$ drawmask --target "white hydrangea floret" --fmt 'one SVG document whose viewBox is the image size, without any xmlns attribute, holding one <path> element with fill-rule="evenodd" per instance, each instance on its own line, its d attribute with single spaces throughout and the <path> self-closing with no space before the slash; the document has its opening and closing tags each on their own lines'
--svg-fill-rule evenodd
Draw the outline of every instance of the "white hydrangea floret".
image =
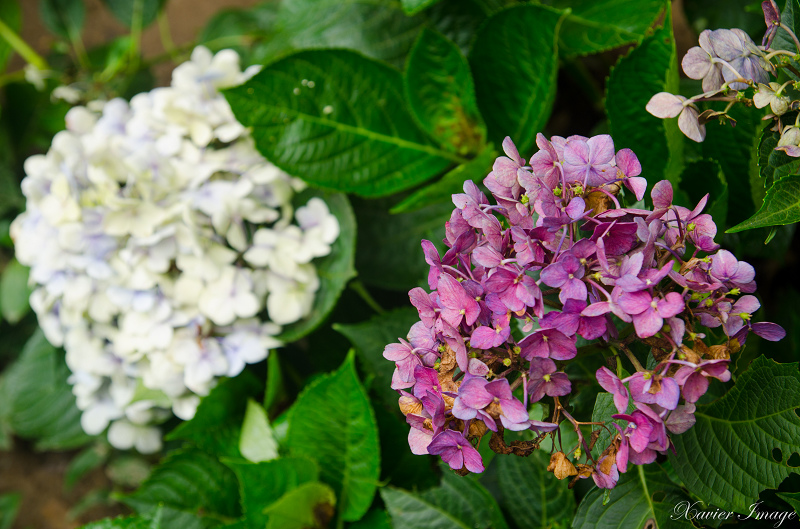
<svg viewBox="0 0 800 529">
<path fill-rule="evenodd" d="M 136 95 L 129 103 L 121 99 L 94 102 L 68 111 L 65 130 L 56 135 L 48 153 L 30 157 L 25 163 L 26 176 L 22 184 L 28 207 L 11 225 L 18 260 L 31 268 L 32 306 L 49 341 L 64 348 L 83 428 L 93 435 L 107 430 L 108 440 L 117 448 L 152 452 L 161 449 L 160 423 L 173 414 L 184 420 L 192 418 L 200 401 L 223 376 L 236 376 L 249 364 L 261 361 L 278 345 L 281 327 L 308 316 L 320 283 L 313 259 L 329 254 L 340 227 L 324 201 L 314 197 L 295 211 L 291 200 L 305 185 L 267 162 L 257 151 L 248 130 L 237 122 L 220 90 L 245 82 L 258 68 L 241 71 L 237 54 L 229 49 L 215 54 L 198 46 L 189 61 L 175 68 L 171 85 Z"/>
</svg>

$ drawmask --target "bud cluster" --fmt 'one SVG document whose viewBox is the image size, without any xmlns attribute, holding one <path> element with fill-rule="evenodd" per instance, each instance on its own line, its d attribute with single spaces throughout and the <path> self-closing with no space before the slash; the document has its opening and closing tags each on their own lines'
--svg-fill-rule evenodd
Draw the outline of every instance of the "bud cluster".
<svg viewBox="0 0 800 529">
<path fill-rule="evenodd" d="M 599 487 L 612 488 L 630 463 L 649 463 L 670 447 L 670 433 L 684 432 L 694 424 L 695 403 L 707 390 L 710 377 L 728 381 L 730 356 L 744 344 L 750 331 L 772 341 L 782 338 L 785 331 L 773 323 L 752 323 L 751 316 L 760 306 L 755 296 L 754 269 L 714 243 L 717 228 L 709 214 L 702 214 L 708 195 L 692 210 L 672 204 L 672 186 L 664 180 L 652 189 L 653 211 L 620 205 L 619 195 L 630 192 L 641 202 L 647 186 L 638 159 L 629 148 L 616 152 L 609 135 L 547 139 L 539 133 L 536 142 L 540 150 L 526 163 L 508 137 L 502 144 L 506 155 L 499 157 L 484 182 L 497 203 L 493 205 L 472 181 L 465 182 L 463 194 L 452 195 L 455 208 L 446 226 L 446 252 L 441 256 L 430 241 L 422 241 L 431 293 L 417 287 L 408 294 L 420 317 L 404 340 L 385 346 L 384 357 L 396 363 L 392 383 L 410 428 L 408 440 L 414 454 L 437 454 L 456 471 L 483 472 L 483 462 L 475 446 L 491 430 L 490 448 L 497 452 L 527 455 L 567 420 L 578 434 L 579 444 L 566 453 L 574 454 L 575 465 L 561 451 L 554 453 L 550 468 L 559 477 L 593 478 Z M 617 357 L 617 373 L 603 366 L 596 373 L 599 384 L 611 394 L 625 428 L 602 427 L 614 434 L 600 457 L 594 460 L 591 451 L 596 436 L 584 439 L 580 422 L 570 415 L 566 400 L 574 388 L 563 367 L 580 354 L 578 336 Z M 552 398 L 552 416 L 547 423 L 530 418 L 529 404 Z M 630 348 L 635 339 L 651 347 L 651 368 L 645 368 Z M 503 430 L 531 430 L 538 435 L 534 441 L 504 442 Z M 704 330 L 720 327 L 721 343 L 710 345 Z M 622 372 L 622 358 L 627 358 L 635 371 L 629 376 Z"/>
</svg>

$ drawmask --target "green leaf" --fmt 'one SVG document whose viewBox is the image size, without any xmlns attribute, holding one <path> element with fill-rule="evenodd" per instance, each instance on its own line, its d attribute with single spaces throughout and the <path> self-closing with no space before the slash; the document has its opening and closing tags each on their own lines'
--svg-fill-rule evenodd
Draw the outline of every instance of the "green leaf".
<svg viewBox="0 0 800 529">
<path fill-rule="evenodd" d="M 85 15 L 85 8 L 82 0 L 39 0 L 39 14 L 42 21 L 46 28 L 52 33 L 62 38 L 67 39 L 78 38 L 80 34 L 84 23 Z"/>
<path fill-rule="evenodd" d="M 800 16 L 794 16 L 800 12 L 800 2 L 797 0 L 786 0 L 784 9 L 781 14 L 781 23 L 789 27 L 797 36 L 800 29 Z M 771 49 L 780 50 L 787 50 L 794 54 L 798 53 L 798 49 L 790 35 L 786 32 L 782 30 L 778 30 L 772 42 Z M 784 70 L 792 79 L 798 79 L 792 72 Z M 792 59 L 790 63 L 797 68 L 799 63 Z"/>
<path fill-rule="evenodd" d="M 216 520 L 225 520 L 239 517 L 241 513 L 236 476 L 233 472 L 214 457 L 200 450 L 191 448 L 183 450 L 175 451 L 167 455 L 138 490 L 120 499 L 140 514 L 152 512 L 162 506 L 162 526 L 167 527 L 206 527 Z"/>
<path fill-rule="evenodd" d="M 512 138 L 520 152 L 526 152 L 533 144 L 536 134 L 544 127 L 550 114 L 555 95 L 558 60 L 556 44 L 564 13 L 544 6 L 534 5 L 523 5 L 503 10 L 493 15 L 481 28 L 475 38 L 469 58 L 474 76 L 479 107 L 487 125 L 490 139 L 499 145 L 507 135 Z"/>
<path fill-rule="evenodd" d="M 457 476 L 448 470 L 444 474 L 440 486 L 418 494 L 391 487 L 383 488 L 380 492 L 392 519 L 393 526 L 397 528 L 412 529 L 507 529 L 507 525 L 495 500 L 477 481 Z"/>
<path fill-rule="evenodd" d="M 267 522 L 267 516 L 264 512 L 264 508 L 279 500 L 286 493 L 305 483 L 318 481 L 319 470 L 315 462 L 307 458 L 286 457 L 256 464 L 237 461 L 225 462 L 235 473 L 238 478 L 242 510 L 245 517 L 245 527 L 252 529 L 263 529 Z"/>
<path fill-rule="evenodd" d="M 570 8 L 571 12 L 565 21 L 559 39 L 560 53 L 565 56 L 584 55 L 603 51 L 636 42 L 641 39 L 652 26 L 665 4 L 663 0 L 558 0 L 552 3 L 555 8 Z"/>
<path fill-rule="evenodd" d="M 557 480 L 554 475 L 546 470 L 549 462 L 546 454 L 538 450 L 526 458 L 510 455 L 501 455 L 496 457 L 493 463 L 497 468 L 499 486 L 502 496 L 500 503 L 519 528 L 547 528 L 560 524 L 566 527 L 571 520 L 576 506 L 574 495 L 565 482 Z"/>
<path fill-rule="evenodd" d="M 624 421 L 612 419 L 612 416 L 619 413 L 614 403 L 612 393 L 601 392 L 597 394 L 592 415 L 592 422 L 602 422 L 607 423 L 608 429 L 600 427 L 600 433 L 592 451 L 593 456 L 596 460 L 610 443 L 611 437 L 611 432 L 617 432 L 610 423 L 615 422 L 621 426 L 627 425 Z"/>
<path fill-rule="evenodd" d="M 241 425 L 245 415 L 248 399 L 256 395 L 260 390 L 260 383 L 250 371 L 246 370 L 235 378 L 222 380 L 201 402 L 193 418 L 180 424 L 166 436 L 166 440 L 178 440 L 191 442 L 199 448 L 217 456 L 237 458 L 241 457 L 239 446 Z"/>
<path fill-rule="evenodd" d="M 694 31 L 698 33 L 706 29 L 729 28 L 739 28 L 759 42 L 765 31 L 764 19 L 761 15 L 760 3 L 753 0 L 705 0 L 701 3 L 691 2 L 684 4 L 684 9 Z M 770 48 L 775 48 L 774 43 Z"/>
<path fill-rule="evenodd" d="M 312 50 L 298 53 L 269 65 L 243 85 L 227 90 L 225 94 L 238 120 L 253 129 L 253 137 L 258 148 L 265 157 L 285 171 L 319 187 L 371 196 L 390 194 L 427 180 L 461 158 L 433 146 L 417 127 L 407 110 L 402 91 L 402 78 L 399 72 L 383 64 L 348 50 Z"/>
<path fill-rule="evenodd" d="M 422 239 L 431 240 L 441 252 L 444 247 L 441 243 L 444 237 L 445 223 L 449 219 L 453 209 L 452 203 L 433 204 L 409 213 L 392 215 L 387 211 L 395 204 L 395 199 L 356 201 L 356 209 L 358 217 L 358 241 L 369 241 L 369 244 L 362 244 L 357 248 L 356 266 L 359 271 L 359 278 L 366 284 L 388 289 L 406 291 L 427 281 L 429 267 L 426 263 L 420 244 Z"/>
<path fill-rule="evenodd" d="M 733 233 L 745 230 L 770 226 L 791 224 L 800 221 L 800 175 L 792 175 L 779 180 L 768 190 L 762 206 L 754 215 L 745 221 L 729 229 L 725 233 Z"/>
<path fill-rule="evenodd" d="M 643 109 L 654 94 L 665 91 L 673 93 L 678 92 L 677 57 L 671 22 L 671 12 L 667 11 L 665 21 L 651 36 L 647 37 L 627 55 L 621 58 L 611 72 L 607 83 L 606 104 L 610 132 L 614 139 L 617 148 L 631 148 L 637 156 L 642 166 L 642 176 L 647 178 L 649 189 L 658 181 L 665 179 L 677 183 L 683 161 L 683 149 L 684 137 L 678 128 L 676 120 L 661 120 Z M 664 2 L 654 2 L 662 6 Z"/>
<path fill-rule="evenodd" d="M 7 369 L 4 379 L 4 390 L 8 399 L 9 414 L 8 422 L 12 430 L 21 437 L 36 440 L 36 448 L 42 450 L 62 450 L 74 448 L 84 445 L 90 438 L 83 430 L 80 424 L 80 411 L 77 407 L 67 379 L 70 373 L 63 359 L 63 355 L 48 343 L 40 329 L 27 342 L 18 360 Z"/>
<path fill-rule="evenodd" d="M 140 28 L 144 28 L 150 25 L 156 18 L 159 11 L 165 4 L 167 0 L 102 0 L 117 20 L 121 21 L 127 28 L 132 28 L 137 20 Z"/>
<path fill-rule="evenodd" d="M 401 0 L 401 2 L 403 9 L 407 15 L 413 15 L 425 9 L 438 2 L 440 0 Z"/>
<path fill-rule="evenodd" d="M 22 19 L 20 6 L 17 0 L 0 0 L 0 18 L 13 32 L 20 33 Z M 9 59 L 14 49 L 9 45 L 5 39 L 0 39 L 0 73 L 4 72 Z"/>
<path fill-rule="evenodd" d="M 322 529 L 328 527 L 328 523 L 335 513 L 336 497 L 330 486 L 314 481 L 313 483 L 305 483 L 283 495 L 280 499 L 266 508 L 263 513 L 267 516 L 267 529 Z"/>
<path fill-rule="evenodd" d="M 0 309 L 5 320 L 12 324 L 19 322 L 30 311 L 29 299 L 31 292 L 28 282 L 29 269 L 19 263 L 16 259 L 12 259 L 6 266 L 0 278 Z"/>
<path fill-rule="evenodd" d="M 286 343 L 295 341 L 309 333 L 322 324 L 334 308 L 347 283 L 356 275 L 354 265 L 356 241 L 356 223 L 354 214 L 348 198 L 343 194 L 309 189 L 296 197 L 296 204 L 304 204 L 312 197 L 318 197 L 323 199 L 332 213 L 338 219 L 340 232 L 339 236 L 331 246 L 330 255 L 315 259 L 313 263 L 316 269 L 320 282 L 311 313 L 301 320 L 284 327 L 278 338 Z"/>
<path fill-rule="evenodd" d="M 491 170 L 493 163 L 497 156 L 497 152 L 493 145 L 489 144 L 476 158 L 458 166 L 444 175 L 441 179 L 416 191 L 404 199 L 389 211 L 393 214 L 412 212 L 426 206 L 435 204 L 452 203 L 452 195 L 463 192 L 463 184 L 467 179 L 477 183 L 482 181 Z"/>
<path fill-rule="evenodd" d="M 343 48 L 355 50 L 373 58 L 386 61 L 400 68 L 419 30 L 426 20 L 421 16 L 407 17 L 398 1 L 386 0 L 283 0 L 275 23 L 276 33 L 264 50 L 264 56 L 270 58 L 283 55 L 294 50 L 314 48 Z"/>
<path fill-rule="evenodd" d="M 162 525 L 162 509 L 158 508 L 151 513 L 141 516 L 118 517 L 106 519 L 90 523 L 80 528 L 82 529 L 165 529 L 170 526 Z"/>
<path fill-rule="evenodd" d="M 393 529 L 389 515 L 385 510 L 372 509 L 360 520 L 348 525 L 348 529 Z"/>
<path fill-rule="evenodd" d="M 353 345 L 367 373 L 373 374 L 374 378 L 371 386 L 387 409 L 397 410 L 397 392 L 390 387 L 393 372 L 395 367 L 393 362 L 386 360 L 383 356 L 383 351 L 387 344 L 395 342 L 400 338 L 405 339 L 412 325 L 420 320 L 418 313 L 414 307 L 403 307 L 384 314 L 377 315 L 367 321 L 355 324 L 334 324 L 334 329 L 348 338 Z"/>
<path fill-rule="evenodd" d="M 792 493 L 777 493 L 777 496 L 787 502 L 794 510 L 797 515 L 800 516 L 800 492 L 796 492 Z"/>
<path fill-rule="evenodd" d="M 787 462 L 792 453 L 800 451 L 800 419 L 796 411 L 800 406 L 800 372 L 797 364 L 779 364 L 762 356 L 752 362 L 749 368 L 740 376 L 731 390 L 718 400 L 708 405 L 697 407 L 696 424 L 684 434 L 672 437 L 677 455 L 670 454 L 674 469 L 689 491 L 725 510 L 733 510 L 746 513 L 749 507 L 764 489 L 777 487 L 789 474 L 800 472 L 797 467 L 790 467 Z"/>
<path fill-rule="evenodd" d="M 627 473 L 622 474 L 615 488 L 608 491 L 608 498 L 604 499 L 606 491 L 595 487 L 584 497 L 579 506 L 572 527 L 574 529 L 613 529 L 622 528 L 631 529 L 652 528 L 667 529 L 683 527 L 690 529 L 694 527 L 690 520 L 679 517 L 673 518 L 674 510 L 680 502 L 691 502 L 688 497 L 677 487 L 657 465 L 652 464 L 643 466 L 629 465 Z"/>
<path fill-rule="evenodd" d="M 728 185 L 719 163 L 713 160 L 699 160 L 686 165 L 680 179 L 679 189 L 687 193 L 691 206 L 697 204 L 706 194 L 710 194 L 708 204 L 703 212 L 711 215 L 718 222 L 722 223 L 727 216 L 728 206 Z"/>
<path fill-rule="evenodd" d="M 767 126 L 762 132 L 760 142 L 758 148 L 758 158 L 759 174 L 763 181 L 764 187 L 768 187 L 785 176 L 797 174 L 800 164 L 800 159 L 791 157 L 784 152 L 775 150 L 778 144 L 780 137 L 780 133 L 769 130 Z"/>
<path fill-rule="evenodd" d="M 278 446 L 270 427 L 266 411 L 252 399 L 248 399 L 246 412 L 242 426 L 239 447 L 241 454 L 248 460 L 255 463 L 272 460 L 278 458 Z"/>
<path fill-rule="evenodd" d="M 11 529 L 19 509 L 22 497 L 20 493 L 9 493 L 7 494 L 0 495 L 0 529 Z"/>
<path fill-rule="evenodd" d="M 228 9 L 219 11 L 207 22 L 198 39 L 198 43 L 204 45 L 215 52 L 227 48 L 235 49 L 242 59 L 243 64 L 252 64 L 253 60 L 262 55 L 263 49 L 269 42 L 272 35 L 279 5 L 275 3 L 265 3 L 246 9 Z M 258 60 L 254 62 L 268 62 L 264 60 Z"/>
<path fill-rule="evenodd" d="M 480 152 L 486 140 L 486 129 L 476 103 L 474 86 L 468 62 L 455 44 L 435 31 L 423 29 L 408 57 L 404 79 L 404 88 L 412 113 L 425 132 L 445 149 L 463 155 Z"/>
<path fill-rule="evenodd" d="M 340 517 L 347 521 L 357 520 L 368 510 L 376 490 L 379 473 L 380 460 L 376 422 L 365 391 L 357 377 L 354 362 L 354 354 L 352 350 L 346 360 L 336 372 L 319 378 L 301 393 L 291 411 L 286 443 L 292 454 L 310 457 L 319 463 L 321 470 L 321 479 L 333 487 L 339 500 Z"/>
</svg>

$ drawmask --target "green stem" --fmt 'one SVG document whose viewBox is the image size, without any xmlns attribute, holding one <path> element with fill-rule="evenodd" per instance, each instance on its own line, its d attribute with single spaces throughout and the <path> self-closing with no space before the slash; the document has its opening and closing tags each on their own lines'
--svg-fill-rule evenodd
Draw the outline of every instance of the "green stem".
<svg viewBox="0 0 800 529">
<path fill-rule="evenodd" d="M 68 31 L 70 41 L 81 69 L 88 70 L 90 65 L 89 64 L 88 56 L 81 38 L 80 34 L 71 28 Z"/>
<path fill-rule="evenodd" d="M 177 50 L 171 36 L 168 18 L 166 12 L 166 3 L 165 6 L 160 9 L 157 16 L 157 22 L 162 45 L 165 51 L 171 59 L 175 60 L 177 56 Z"/>
<path fill-rule="evenodd" d="M 350 283 L 350 288 L 358 294 L 374 311 L 380 315 L 384 314 L 385 310 L 379 305 L 369 293 L 366 288 L 361 281 L 355 280 Z"/>
<path fill-rule="evenodd" d="M 37 53 L 6 24 L 0 18 L 0 36 L 27 62 L 40 70 L 48 70 L 49 67 L 45 59 Z"/>
<path fill-rule="evenodd" d="M 631 362 L 637 371 L 646 371 L 639 361 L 633 354 L 626 346 L 620 345 L 619 347 L 625 354 Z M 614 347 L 610 346 L 612 350 L 616 351 Z"/>
<path fill-rule="evenodd" d="M 129 72 L 135 72 L 139 69 L 141 37 L 142 35 L 143 0 L 135 0 L 132 8 L 131 29 L 130 37 L 131 41 L 129 51 Z"/>
</svg>

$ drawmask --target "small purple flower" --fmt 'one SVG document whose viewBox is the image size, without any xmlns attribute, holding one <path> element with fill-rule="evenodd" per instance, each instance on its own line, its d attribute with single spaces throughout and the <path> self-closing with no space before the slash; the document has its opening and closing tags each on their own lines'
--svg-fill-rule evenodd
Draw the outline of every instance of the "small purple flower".
<svg viewBox="0 0 800 529">
<path fill-rule="evenodd" d="M 635 410 L 632 414 L 616 414 L 612 416 L 615 419 L 623 420 L 629 423 L 623 435 L 628 438 L 630 446 L 636 452 L 641 453 L 648 447 L 653 430 L 653 425 L 649 417 L 639 410 Z"/>
<path fill-rule="evenodd" d="M 428 392 L 432 392 L 436 394 L 441 394 L 442 388 L 438 376 L 438 372 L 434 369 L 421 366 L 415 367 L 414 376 L 416 382 L 413 389 L 413 393 L 416 398 L 421 399 L 427 396 Z"/>
<path fill-rule="evenodd" d="M 629 396 L 627 389 L 620 379 L 610 370 L 606 367 L 602 367 L 596 371 L 596 377 L 601 387 L 613 395 L 615 405 L 619 413 L 624 413 L 628 410 Z"/>
<path fill-rule="evenodd" d="M 680 434 L 686 432 L 695 424 L 696 420 L 694 413 L 696 409 L 695 405 L 691 403 L 686 403 L 685 405 L 681 405 L 671 412 L 670 413 L 665 422 L 665 426 L 671 433 Z"/>
<path fill-rule="evenodd" d="M 617 177 L 622 179 L 625 186 L 634 193 L 637 201 L 643 199 L 647 185 L 647 179 L 638 176 L 642 173 L 642 168 L 638 159 L 631 149 L 625 148 L 617 152 L 615 159 L 617 170 Z"/>
<path fill-rule="evenodd" d="M 437 314 L 441 311 L 433 299 L 434 295 L 427 293 L 421 287 L 417 287 L 409 291 L 409 297 L 412 304 L 417 310 L 422 321 L 429 328 L 433 327 L 437 318 Z"/>
<path fill-rule="evenodd" d="M 753 313 L 757 311 L 760 307 L 760 303 L 756 297 L 751 295 L 745 295 L 740 298 L 731 308 L 724 323 L 724 329 L 727 336 L 734 336 L 745 326 L 745 322 L 750 320 Z"/>
<path fill-rule="evenodd" d="M 673 378 L 657 374 L 649 371 L 635 373 L 629 379 L 630 392 L 635 402 L 646 404 L 656 404 L 668 410 L 673 410 L 677 407 L 680 396 L 680 389 L 677 382 Z"/>
<path fill-rule="evenodd" d="M 585 140 L 577 140 L 568 142 L 564 147 L 563 156 L 564 163 L 563 168 L 565 178 L 568 183 L 578 183 L 587 186 L 595 187 L 613 181 L 616 176 L 612 163 L 614 156 L 614 148 L 613 141 L 609 135 L 599 135 Z"/>
<path fill-rule="evenodd" d="M 557 372 L 556 367 L 554 362 L 548 358 L 533 358 L 530 363 L 530 383 L 528 389 L 531 394 L 531 401 L 536 402 L 540 400 L 546 395 L 551 396 L 562 396 L 568 394 L 571 390 L 571 384 L 566 374 L 562 372 Z"/>
<path fill-rule="evenodd" d="M 532 333 L 519 342 L 519 346 L 521 349 L 521 356 L 527 360 L 535 358 L 551 358 L 557 360 L 569 360 L 573 358 L 577 355 L 576 339 L 568 337 L 561 332 L 555 329 L 541 329 Z"/>
<path fill-rule="evenodd" d="M 408 440 L 409 446 L 413 454 L 418 455 L 427 455 L 429 446 L 432 440 L 434 434 L 433 430 L 426 427 L 425 417 L 409 414 L 406 418 L 408 423 L 411 427 L 408 436 Z"/>
<path fill-rule="evenodd" d="M 724 82 L 722 75 L 722 64 L 713 62 L 718 58 L 712 43 L 711 38 L 714 34 L 711 30 L 704 30 L 699 37 L 699 45 L 688 50 L 682 61 L 681 65 L 684 72 L 689 78 L 696 79 L 702 79 L 702 87 L 705 92 L 709 92 L 717 90 L 721 87 Z"/>
<path fill-rule="evenodd" d="M 399 343 L 388 344 L 384 350 L 383 356 L 388 360 L 396 362 L 396 370 L 392 380 L 392 389 L 403 389 L 411 387 L 415 382 L 414 375 L 414 371 L 417 366 L 421 366 L 422 363 L 419 357 L 415 354 L 411 345 L 406 341 L 401 339 Z"/>
<path fill-rule="evenodd" d="M 755 292 L 756 288 L 755 277 L 755 270 L 751 265 L 743 261 L 738 261 L 732 253 L 726 250 L 722 249 L 711 256 L 711 267 L 709 271 L 712 277 L 718 280 L 730 288 L 738 288 L 741 292 L 748 293 Z"/>
<path fill-rule="evenodd" d="M 445 430 L 434 437 L 428 448 L 428 453 L 435 455 L 440 455 L 443 461 L 449 465 L 452 470 L 459 470 L 466 466 L 467 470 L 474 473 L 480 473 L 484 471 L 484 468 L 480 454 L 463 435 L 453 430 Z"/>
<path fill-rule="evenodd" d="M 696 106 L 690 102 L 683 96 L 675 95 L 666 92 L 662 92 L 653 96 L 645 107 L 650 114 L 663 119 L 670 118 L 678 116 L 678 125 L 680 130 L 689 138 L 699 143 L 704 140 L 706 133 L 705 124 L 699 122 L 699 112 Z M 715 68 L 714 72 L 719 72 Z"/>
<path fill-rule="evenodd" d="M 470 346 L 479 349 L 489 349 L 497 347 L 506 342 L 510 336 L 510 315 L 507 311 L 501 314 L 493 314 L 494 327 L 484 326 L 477 327 L 472 333 L 470 339 Z"/>
<path fill-rule="evenodd" d="M 608 473 L 602 471 L 608 464 L 607 458 L 612 457 L 609 455 L 605 455 L 598 459 L 595 471 L 591 474 L 593 479 L 598 488 L 607 489 L 611 489 L 615 487 L 619 479 L 619 475 L 617 463 L 615 461 L 610 467 Z"/>
<path fill-rule="evenodd" d="M 519 431 L 527 429 L 532 425 L 528 413 L 524 405 L 518 399 L 514 398 L 507 379 L 498 379 L 486 384 L 485 389 L 493 398 L 492 402 L 500 406 L 500 420 L 504 427 L 509 430 Z"/>
<path fill-rule="evenodd" d="M 723 382 L 728 382 L 731 378 L 731 374 L 728 370 L 729 359 L 706 360 L 696 365 L 682 365 L 674 375 L 674 379 L 682 388 L 682 394 L 687 403 L 696 403 L 707 391 L 709 384 L 708 377 L 716 378 Z"/>
<path fill-rule="evenodd" d="M 549 286 L 561 289 L 559 293 L 559 298 L 563 304 L 569 299 L 586 300 L 587 296 L 587 290 L 586 285 L 581 279 L 584 275 L 584 268 L 580 261 L 575 256 L 570 253 L 564 253 L 556 262 L 546 267 L 541 273 L 541 280 Z"/>
<path fill-rule="evenodd" d="M 541 292 L 534 279 L 524 272 L 516 272 L 512 271 L 507 268 L 496 268 L 493 273 L 485 282 L 484 287 L 487 292 L 493 292 L 498 294 L 500 299 L 509 310 L 516 312 L 522 311 L 527 307 L 535 307 L 541 303 L 542 297 Z"/>
<path fill-rule="evenodd" d="M 537 133 L 536 141 L 537 145 L 540 149 L 530 160 L 530 165 L 534 175 L 542 180 L 549 189 L 553 189 L 560 182 L 562 174 L 561 162 L 555 148 L 541 133 Z"/>
<path fill-rule="evenodd" d="M 761 3 L 767 29 L 767 30 L 762 40 L 762 45 L 767 49 L 769 49 L 780 25 L 781 21 L 780 12 L 777 5 L 774 0 L 765 0 Z"/>
<path fill-rule="evenodd" d="M 502 187 L 510 188 L 517 183 L 517 170 L 525 165 L 525 160 L 521 158 L 516 147 L 510 137 L 506 137 L 502 143 L 503 150 L 507 156 L 498 157 L 494 163 L 492 172 L 490 173 L 489 178 L 494 178 Z"/>
<path fill-rule="evenodd" d="M 480 308 L 477 302 L 467 293 L 462 285 L 457 280 L 447 273 L 442 273 L 439 279 L 438 291 L 440 303 L 442 307 L 442 318 L 454 327 L 459 325 L 463 318 L 469 326 L 474 324 L 480 312 Z"/>
<path fill-rule="evenodd" d="M 673 317 L 683 311 L 685 305 L 681 294 L 674 292 L 669 292 L 664 298 L 654 297 L 647 291 L 620 294 L 619 305 L 624 311 L 632 316 L 637 335 L 641 338 L 647 338 L 653 336 L 661 330 L 665 318 Z"/>
<path fill-rule="evenodd" d="M 568 299 L 564 304 L 562 312 L 554 311 L 549 312 L 544 317 L 540 319 L 540 326 L 543 328 L 553 328 L 558 329 L 567 336 L 572 336 L 577 333 L 585 339 L 590 340 L 598 338 L 604 334 L 607 330 L 605 317 L 591 317 L 580 315 L 587 305 L 586 301 L 572 299 Z"/>
<path fill-rule="evenodd" d="M 454 401 L 452 411 L 454 417 L 464 420 L 468 420 L 477 418 L 483 421 L 493 431 L 497 430 L 494 419 L 486 413 L 485 408 L 493 401 L 495 397 L 485 389 L 488 383 L 485 378 L 473 376 L 469 376 L 459 387 L 458 394 Z"/>
</svg>

